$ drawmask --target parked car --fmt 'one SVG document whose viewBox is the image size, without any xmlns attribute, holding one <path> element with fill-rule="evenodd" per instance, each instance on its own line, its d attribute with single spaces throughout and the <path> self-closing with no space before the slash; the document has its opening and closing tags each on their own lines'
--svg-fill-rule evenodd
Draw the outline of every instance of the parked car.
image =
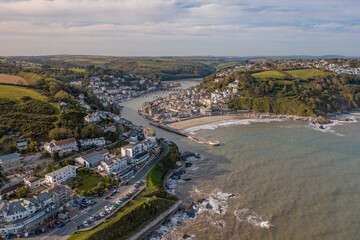
<svg viewBox="0 0 360 240">
<path fill-rule="evenodd" d="M 100 217 L 96 216 L 94 217 L 95 221 L 99 220 Z"/>
<path fill-rule="evenodd" d="M 81 210 L 85 208 L 84 207 L 81 206 L 77 209 Z"/>
<path fill-rule="evenodd" d="M 87 210 L 89 212 L 93 209 L 90 207 L 88 207 Z"/>
<path fill-rule="evenodd" d="M 54 225 L 50 224 L 47 226 L 52 229 L 54 228 Z"/>
<path fill-rule="evenodd" d="M 116 188 L 115 190 L 112 191 L 113 194 L 117 192 Z"/>
<path fill-rule="evenodd" d="M 94 218 L 94 217 L 91 217 L 89 218 L 92 223 L 95 219 Z"/>
<path fill-rule="evenodd" d="M 59 224 L 58 227 L 61 228 L 66 224 L 63 222 Z"/>
<path fill-rule="evenodd" d="M 84 226 L 86 227 L 90 226 L 89 225 L 87 221 L 84 221 Z"/>
<path fill-rule="evenodd" d="M 58 220 L 57 221 L 56 219 L 55 224 L 60 224 L 62 222 Z"/>
<path fill-rule="evenodd" d="M 38 235 L 40 235 L 42 233 L 41 230 L 37 229 L 36 231 L 35 229 L 35 234 Z M 6 237 L 9 239 L 11 238 Z"/>
<path fill-rule="evenodd" d="M 100 212 L 100 216 L 103 217 L 105 216 L 104 212 Z"/>
<path fill-rule="evenodd" d="M 107 213 L 110 214 L 112 212 L 109 210 L 107 210 Z"/>
<path fill-rule="evenodd" d="M 119 205 L 120 205 L 121 201 L 120 198 L 117 202 L 116 200 L 116 204 Z"/>
<path fill-rule="evenodd" d="M 110 207 L 106 206 L 104 207 L 107 212 L 109 209 L 109 208 Z"/>
<path fill-rule="evenodd" d="M 114 193 L 112 192 L 107 196 L 109 197 L 113 196 Z"/>
</svg>

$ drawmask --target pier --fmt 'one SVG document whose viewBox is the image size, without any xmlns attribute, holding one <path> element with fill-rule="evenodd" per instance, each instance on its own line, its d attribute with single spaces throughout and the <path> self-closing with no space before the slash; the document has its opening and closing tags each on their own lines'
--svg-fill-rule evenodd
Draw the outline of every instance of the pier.
<svg viewBox="0 0 360 240">
<path fill-rule="evenodd" d="M 189 138 L 198 142 L 204 144 L 212 146 L 216 146 L 211 144 L 210 145 L 209 140 L 208 140 L 193 136 L 189 134 L 184 133 L 178 130 L 174 129 L 162 124 L 151 121 L 150 120 L 150 125 L 155 126 L 159 128 L 167 131 L 170 132 L 174 133 L 181 136 Z"/>
</svg>

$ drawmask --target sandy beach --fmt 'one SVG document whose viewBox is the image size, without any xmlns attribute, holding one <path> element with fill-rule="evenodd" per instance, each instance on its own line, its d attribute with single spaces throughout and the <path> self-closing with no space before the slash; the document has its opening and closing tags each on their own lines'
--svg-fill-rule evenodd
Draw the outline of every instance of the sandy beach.
<svg viewBox="0 0 360 240">
<path fill-rule="evenodd" d="M 216 122 L 227 120 L 241 119 L 245 119 L 250 118 L 248 115 L 241 115 L 243 116 L 237 115 L 222 115 L 218 116 L 212 116 L 196 118 L 188 120 L 173 123 L 166 125 L 174 129 L 181 130 L 195 126 L 200 125 Z"/>
<path fill-rule="evenodd" d="M 167 124 L 167 126 L 177 130 L 183 130 L 192 127 L 205 124 L 222 121 L 228 120 L 245 119 L 279 119 L 294 120 L 313 121 L 313 119 L 309 117 L 303 117 L 291 115 L 282 115 L 270 114 L 256 113 L 258 114 L 250 113 L 252 114 L 230 115 L 210 116 L 191 119 L 173 123 Z"/>
</svg>

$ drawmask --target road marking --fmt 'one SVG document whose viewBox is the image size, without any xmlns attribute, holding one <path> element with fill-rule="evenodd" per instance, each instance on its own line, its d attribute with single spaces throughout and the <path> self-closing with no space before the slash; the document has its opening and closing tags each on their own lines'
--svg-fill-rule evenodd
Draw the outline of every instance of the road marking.
<svg viewBox="0 0 360 240">
<path fill-rule="evenodd" d="M 77 217 L 79 215 L 77 214 L 70 219 L 71 220 Z"/>
</svg>

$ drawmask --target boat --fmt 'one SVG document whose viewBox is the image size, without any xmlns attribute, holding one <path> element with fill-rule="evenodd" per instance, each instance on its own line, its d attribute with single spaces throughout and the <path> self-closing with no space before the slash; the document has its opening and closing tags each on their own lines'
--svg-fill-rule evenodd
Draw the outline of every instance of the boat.
<svg viewBox="0 0 360 240">
<path fill-rule="evenodd" d="M 208 144 L 212 146 L 219 146 L 220 144 L 221 143 L 217 140 L 215 140 L 215 138 L 212 140 L 207 141 L 207 145 Z"/>
</svg>

